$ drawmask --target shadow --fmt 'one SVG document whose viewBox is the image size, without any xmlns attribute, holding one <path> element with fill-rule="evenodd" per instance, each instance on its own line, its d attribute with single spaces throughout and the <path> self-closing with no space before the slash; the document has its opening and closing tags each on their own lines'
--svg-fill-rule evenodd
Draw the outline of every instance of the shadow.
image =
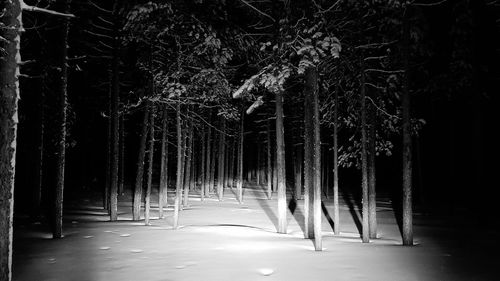
<svg viewBox="0 0 500 281">
<path fill-rule="evenodd" d="M 305 232 L 305 220 L 304 215 L 299 207 L 298 209 L 297 201 L 295 199 L 291 199 L 289 202 L 288 207 L 294 218 L 304 234 Z"/>
<path fill-rule="evenodd" d="M 343 199 L 346 203 L 349 209 L 349 211 L 353 219 L 357 229 L 360 235 L 362 235 L 362 224 L 360 216 L 356 211 L 356 208 L 355 203 L 352 198 L 351 193 L 344 188 L 346 187 L 340 187 L 339 185 L 340 192 L 341 190 L 341 195 Z"/>
<path fill-rule="evenodd" d="M 248 190 L 246 191 L 250 192 L 250 190 L 261 208 L 265 213 L 273 224 L 277 232 L 278 230 L 278 219 L 274 212 L 273 212 L 272 208 L 269 204 L 269 199 L 265 198 L 261 198 L 261 192 L 260 194 L 258 190 L 252 188 L 252 189 L 247 188 Z"/>
<path fill-rule="evenodd" d="M 397 191 L 393 190 L 391 195 L 391 203 L 394 214 L 398 227 L 401 237 L 403 236 L 403 231 L 402 204 L 401 200 L 402 192 Z"/>
<path fill-rule="evenodd" d="M 325 204 L 323 203 L 325 202 L 321 202 L 321 207 L 324 214 L 332 230 L 334 230 L 334 225 L 335 225 L 334 221 L 330 215 L 328 210 L 327 209 Z M 336 235 L 338 234 L 336 233 L 335 233 Z"/>
</svg>

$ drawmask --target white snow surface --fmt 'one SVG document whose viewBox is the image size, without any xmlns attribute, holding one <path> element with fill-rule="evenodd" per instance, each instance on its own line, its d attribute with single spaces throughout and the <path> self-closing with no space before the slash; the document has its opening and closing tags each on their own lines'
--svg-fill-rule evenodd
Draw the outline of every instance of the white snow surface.
<svg viewBox="0 0 500 281">
<path fill-rule="evenodd" d="M 219 202 L 214 195 L 202 202 L 197 191 L 191 193 L 190 206 L 181 211 L 179 219 L 181 227 L 172 230 L 172 205 L 167 208 L 165 219 L 158 219 L 158 206 L 153 204 L 151 225 L 145 226 L 143 221 L 131 222 L 131 208 L 129 196 L 119 197 L 119 222 L 109 222 L 105 211 L 89 201 L 75 209 L 66 212 L 63 239 L 52 240 L 45 224 L 18 221 L 15 226 L 13 280 L 110 281 L 150 281 L 185 280 L 215 281 L 260 280 L 316 281 L 327 280 L 495 280 L 495 270 L 500 264 L 499 256 L 489 255 L 488 235 L 484 235 L 481 241 L 462 240 L 449 237 L 462 236 L 452 227 L 446 227 L 445 221 L 415 216 L 415 247 L 403 247 L 394 214 L 391 208 L 378 208 L 379 237 L 366 244 L 362 242 L 352 214 L 360 216 L 359 208 L 350 209 L 345 198 L 341 203 L 341 233 L 334 235 L 328 218 L 333 216 L 331 202 L 325 199 L 324 203 L 329 214 L 323 213 L 323 251 L 315 251 L 312 240 L 303 238 L 303 200 L 299 203 L 293 214 L 288 212 L 288 234 L 276 234 L 277 216 L 277 199 L 266 200 L 264 189 L 255 185 L 245 189 L 244 203 L 240 204 L 234 199 L 235 192 L 225 189 L 224 201 Z M 379 199 L 382 206 L 388 199 Z"/>
</svg>

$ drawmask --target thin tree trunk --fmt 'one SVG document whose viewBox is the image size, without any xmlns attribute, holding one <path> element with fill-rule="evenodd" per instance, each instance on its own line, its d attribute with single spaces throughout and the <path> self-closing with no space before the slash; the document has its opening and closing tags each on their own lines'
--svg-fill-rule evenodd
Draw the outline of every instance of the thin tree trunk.
<svg viewBox="0 0 500 281">
<path fill-rule="evenodd" d="M 151 192 L 152 178 L 153 166 L 154 144 L 154 120 L 155 110 L 153 105 L 150 105 L 149 132 L 149 139 L 148 160 L 147 183 L 145 199 L 145 225 L 150 225 L 150 210 Z"/>
<path fill-rule="evenodd" d="M 237 191 L 237 198 L 240 204 L 243 203 L 243 197 L 242 199 L 243 194 L 242 190 L 243 182 L 243 157 L 244 135 L 244 114 L 245 114 L 244 110 L 241 110 L 240 131 L 239 138 L 237 162 L 237 185 L 236 183 Z"/>
<path fill-rule="evenodd" d="M 368 173 L 368 182 L 369 204 L 369 235 L 371 239 L 377 238 L 377 228 L 376 205 L 376 162 L 375 164 L 376 157 L 376 131 L 375 108 L 371 107 L 370 110 L 370 121 L 369 134 Z"/>
<path fill-rule="evenodd" d="M 200 193 L 201 201 L 204 201 L 205 197 L 205 193 L 206 175 L 206 171 L 205 167 L 207 166 L 205 164 L 206 160 L 207 146 L 206 131 L 205 133 L 206 128 L 204 125 L 201 132 L 202 136 L 201 144 L 202 148 L 201 169 L 200 177 L 201 179 L 201 184 Z"/>
<path fill-rule="evenodd" d="M 232 189 L 233 189 L 234 183 L 234 178 L 235 171 L 234 173 L 235 166 L 234 164 L 235 160 L 235 156 L 237 149 L 237 143 L 236 138 L 232 138 L 230 152 L 231 151 L 229 159 L 229 163 L 228 182 L 228 186 Z"/>
<path fill-rule="evenodd" d="M 339 88 L 337 87 L 334 93 L 334 97 L 335 101 L 334 106 L 333 134 L 333 195 L 333 203 L 334 211 L 333 209 L 334 231 L 335 236 L 340 234 L 340 219 L 339 196 L 339 185 L 338 178 L 339 180 L 338 174 L 339 170 L 338 163 L 338 113 L 339 107 L 338 90 Z"/>
<path fill-rule="evenodd" d="M 37 143 L 35 165 L 33 200 L 32 215 L 35 218 L 39 216 L 41 210 L 42 194 L 43 165 L 44 159 L 44 135 L 45 129 L 44 125 L 45 119 L 45 88 L 43 85 L 40 94 L 40 98 L 38 106 Z M 46 81 L 42 81 L 43 84 Z"/>
<path fill-rule="evenodd" d="M 110 97 L 111 97 L 110 106 L 111 138 L 110 163 L 110 193 L 109 197 L 110 203 L 110 221 L 117 221 L 117 209 L 118 181 L 119 159 L 119 95 L 120 87 L 119 83 L 120 61 L 119 55 L 120 53 L 119 46 L 120 48 L 120 43 L 117 38 L 113 42 L 113 46 L 111 66 Z M 113 29 L 116 35 L 118 32 L 118 25 L 117 21 L 118 13 L 118 1 L 115 1 L 113 11 L 114 23 L 115 25 Z"/>
<path fill-rule="evenodd" d="M 314 143 L 314 129 L 313 124 L 314 114 L 313 95 L 310 83 L 306 83 L 308 89 L 305 90 L 304 95 L 304 163 L 303 167 L 304 173 L 304 219 L 305 229 L 304 234 L 305 238 L 312 239 L 314 238 L 314 197 Z"/>
<path fill-rule="evenodd" d="M 368 202 L 369 202 L 368 187 L 367 146 L 366 118 L 366 108 L 365 85 L 365 77 L 364 68 L 362 64 L 361 71 L 360 100 L 361 112 L 361 167 L 362 179 L 361 183 L 362 191 L 362 239 L 363 243 L 369 243 L 369 213 Z"/>
<path fill-rule="evenodd" d="M 4 40 L 2 58 L 0 61 L 0 96 L 0 130 L 0 170 L 2 174 L 0 181 L 0 279 L 10 281 L 12 276 L 12 253 L 13 231 L 14 197 L 15 162 L 16 158 L 18 113 L 19 87 L 19 68 L 18 66 L 21 61 L 20 52 L 20 37 L 22 25 L 20 1 L 13 0 L 11 1 L 3 1 L 0 5 L 0 9 L 3 13 L 0 21 L 7 26 L 12 28 L 4 28 L 0 29 L 0 35 Z"/>
<path fill-rule="evenodd" d="M 209 188 L 209 192 L 212 193 L 214 192 L 215 180 L 216 161 L 217 159 L 216 155 L 217 151 L 217 144 L 216 146 L 217 140 L 217 134 L 215 131 L 213 135 L 212 154 L 210 166 L 210 173 Z"/>
<path fill-rule="evenodd" d="M 408 76 L 409 68 L 410 28 L 409 26 L 408 11 L 405 11 L 404 23 L 403 40 L 404 47 L 403 48 L 404 55 L 403 55 L 405 67 L 405 73 L 402 97 L 402 111 L 403 151 L 402 155 L 403 161 L 402 175 L 403 179 L 403 245 L 409 246 L 413 245 L 413 233 L 412 220 L 413 216 L 412 207 L 412 153 L 410 107 L 409 74 Z"/>
<path fill-rule="evenodd" d="M 164 214 L 163 208 L 168 205 L 168 126 L 167 122 L 168 116 L 167 105 L 165 105 L 163 109 L 162 124 L 162 130 L 161 153 L 160 174 L 159 197 L 158 201 L 159 211 L 159 218 L 163 218 Z"/>
<path fill-rule="evenodd" d="M 303 199 L 302 196 L 302 171 L 303 151 L 301 146 L 297 145 L 296 149 L 294 167 L 295 165 L 295 200 L 299 200 Z"/>
<path fill-rule="evenodd" d="M 271 120 L 267 120 L 267 195 L 268 199 L 272 199 L 272 177 L 273 171 L 272 164 L 271 143 Z"/>
<path fill-rule="evenodd" d="M 221 122 L 222 122 L 220 135 L 219 138 L 219 153 L 218 166 L 217 187 L 217 192 L 219 201 L 223 201 L 223 192 L 224 170 L 224 164 L 225 148 L 224 150 L 225 142 L 225 130 L 226 122 L 224 118 L 222 118 Z"/>
<path fill-rule="evenodd" d="M 286 217 L 287 208 L 286 195 L 286 184 L 285 161 L 285 150 L 284 135 L 283 112 L 283 97 L 282 92 L 276 92 L 276 146 L 277 156 L 276 160 L 277 174 L 278 210 L 278 233 L 286 233 L 287 224 Z"/>
<path fill-rule="evenodd" d="M 58 46 L 59 50 L 58 55 L 57 64 L 59 68 L 58 87 L 58 110 L 57 114 L 58 118 L 58 130 L 56 138 L 57 147 L 56 164 L 55 210 L 54 223 L 53 238 L 62 238 L 63 216 L 63 195 L 65 179 L 66 133 L 67 135 L 66 123 L 67 111 L 67 82 L 68 72 L 67 59 L 69 24 L 69 19 L 63 17 L 60 32 L 60 41 Z M 62 10 L 64 13 L 68 13 L 70 8 L 70 0 L 62 1 Z"/>
<path fill-rule="evenodd" d="M 181 117 L 180 113 L 181 109 L 180 105 L 180 101 L 178 101 L 177 106 L 176 120 L 177 126 L 177 161 L 176 184 L 176 193 L 174 206 L 173 229 L 178 229 L 179 211 L 181 201 L 182 191 L 182 186 L 183 156 L 182 146 L 183 146 L 181 122 Z"/>
<path fill-rule="evenodd" d="M 124 194 L 125 166 L 125 124 L 124 115 L 122 112 L 120 116 L 119 133 L 119 166 L 118 191 L 118 194 L 122 195 Z"/>
<path fill-rule="evenodd" d="M 142 125 L 141 137 L 140 142 L 138 159 L 137 160 L 137 169 L 135 183 L 134 187 L 133 208 L 133 220 L 135 221 L 140 220 L 140 215 L 142 199 L 142 190 L 144 167 L 144 162 L 146 150 L 146 144 L 148 128 L 149 112 L 149 103 L 144 110 L 144 115 Z"/>
<path fill-rule="evenodd" d="M 189 190 L 191 183 L 193 170 L 192 167 L 192 161 L 193 139 L 193 126 L 192 121 L 189 121 L 186 134 L 187 135 L 186 144 L 186 163 L 185 167 L 186 167 L 185 173 L 184 182 L 183 206 L 187 207 L 188 205 L 189 194 Z"/>
<path fill-rule="evenodd" d="M 314 135 L 314 204 L 313 208 L 314 210 L 314 242 L 316 251 L 322 251 L 322 231 L 321 227 L 322 223 L 321 198 L 322 197 L 321 190 L 321 174 L 322 170 L 321 163 L 321 143 L 320 132 L 319 101 L 318 78 L 316 69 L 311 68 L 306 71 L 306 83 L 310 85 L 313 97 L 314 115 L 313 119 Z"/>
<path fill-rule="evenodd" d="M 260 163 L 261 159 L 261 147 L 259 144 L 257 148 L 257 153 L 256 158 L 257 156 L 256 169 L 257 170 L 256 177 L 256 181 L 257 185 L 260 185 L 261 183 L 261 167 Z"/>
<path fill-rule="evenodd" d="M 210 182 L 211 166 L 212 157 L 211 152 L 212 151 L 211 146 L 212 128 L 208 127 L 207 137 L 206 142 L 206 149 L 207 157 L 206 155 L 205 175 L 205 180 L 204 184 L 205 192 L 205 196 L 210 197 L 210 191 L 209 186 Z"/>
</svg>

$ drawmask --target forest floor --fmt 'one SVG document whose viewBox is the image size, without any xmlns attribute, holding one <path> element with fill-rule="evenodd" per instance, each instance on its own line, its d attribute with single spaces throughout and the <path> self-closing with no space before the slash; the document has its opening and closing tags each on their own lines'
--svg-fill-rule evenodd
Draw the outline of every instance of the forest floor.
<svg viewBox="0 0 500 281">
<path fill-rule="evenodd" d="M 198 194 L 191 194 L 189 206 L 180 213 L 180 229 L 172 230 L 172 208 L 170 204 L 165 219 L 158 219 L 157 205 L 153 204 L 151 225 L 145 226 L 143 221 L 131 221 L 131 195 L 120 196 L 119 222 L 109 222 L 107 212 L 93 199 L 83 199 L 66 205 L 64 231 L 64 238 L 53 240 L 47 226 L 22 216 L 15 217 L 13 280 L 39 281 L 58 280 L 70 281 L 119 280 L 163 281 L 172 280 L 299 280 L 303 281 L 328 280 L 498 280 L 500 261 L 497 228 L 473 226 L 478 222 L 461 217 L 427 216 L 416 212 L 414 220 L 415 247 L 402 247 L 398 224 L 390 200 L 379 195 L 377 209 L 379 238 L 367 244 L 361 243 L 359 225 L 360 215 L 359 206 L 348 196 L 341 196 L 341 233 L 334 236 L 331 223 L 332 205 L 331 200 L 324 200 L 323 235 L 323 251 L 315 252 L 312 240 L 303 238 L 303 200 L 296 206 L 291 205 L 288 214 L 288 234 L 277 234 L 277 199 L 267 200 L 263 188 L 256 186 L 246 187 L 243 204 L 238 203 L 232 190 L 227 188 L 222 203 L 213 196 L 201 202 Z"/>
</svg>

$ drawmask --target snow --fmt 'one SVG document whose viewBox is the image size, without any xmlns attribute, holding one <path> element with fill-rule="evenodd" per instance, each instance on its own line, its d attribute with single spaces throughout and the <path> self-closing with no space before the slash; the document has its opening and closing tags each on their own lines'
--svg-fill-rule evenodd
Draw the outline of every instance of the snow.
<svg viewBox="0 0 500 281">
<path fill-rule="evenodd" d="M 196 191 L 191 194 L 190 208 L 181 211 L 179 221 L 182 226 L 176 230 L 171 229 L 173 209 L 170 204 L 164 219 L 158 219 L 157 205 L 153 204 L 151 225 L 145 226 L 143 221 L 131 222 L 130 198 L 120 198 L 119 222 L 105 222 L 96 204 L 81 206 L 75 212 L 67 211 L 63 239 L 48 239 L 47 226 L 20 220 L 16 221 L 15 227 L 13 280 L 76 280 L 81 281 L 94 280 L 159 280 L 349 280 L 492 280 L 500 261 L 495 240 L 499 234 L 494 230 L 476 239 L 464 239 L 465 230 L 458 232 L 454 226 L 443 218 L 439 222 L 423 216 L 415 216 L 415 239 L 418 245 L 413 247 L 403 247 L 393 211 L 385 207 L 378 210 L 380 238 L 373 240 L 369 243 L 362 243 L 351 212 L 343 201 L 341 211 L 341 233 L 335 236 L 327 219 L 323 216 L 323 252 L 314 251 L 313 241 L 303 238 L 302 205 L 300 201 L 294 214 L 288 213 L 288 234 L 276 234 L 277 218 L 277 200 L 266 200 L 265 192 L 258 187 L 245 190 L 244 204 L 240 204 L 234 199 L 234 194 L 228 189 L 222 202 L 212 199 L 201 202 Z M 325 200 L 326 209 L 331 212 L 331 201 Z"/>
</svg>

